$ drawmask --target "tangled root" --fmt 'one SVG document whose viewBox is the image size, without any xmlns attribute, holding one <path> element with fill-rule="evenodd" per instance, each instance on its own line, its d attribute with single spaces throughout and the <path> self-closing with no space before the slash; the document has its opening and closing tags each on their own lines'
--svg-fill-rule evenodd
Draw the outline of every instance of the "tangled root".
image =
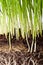
<svg viewBox="0 0 43 65">
<path fill-rule="evenodd" d="M 28 54 L 26 54 L 19 52 L 12 52 L 8 53 L 2 52 L 0 54 L 0 65 L 39 65 L 37 59 L 35 59 L 33 55 L 29 54 L 31 55 Z"/>
</svg>

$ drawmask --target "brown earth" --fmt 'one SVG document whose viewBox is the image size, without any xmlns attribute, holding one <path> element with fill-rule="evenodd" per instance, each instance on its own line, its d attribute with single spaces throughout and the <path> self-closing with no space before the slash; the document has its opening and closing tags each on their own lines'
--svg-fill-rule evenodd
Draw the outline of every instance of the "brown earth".
<svg viewBox="0 0 43 65">
<path fill-rule="evenodd" d="M 8 41 L 5 36 L 6 35 L 0 35 L 0 65 L 33 65 L 33 64 L 36 65 L 43 65 L 43 36 L 41 37 L 42 36 L 38 37 L 37 38 L 37 52 L 35 53 L 31 53 L 27 52 L 27 47 L 26 40 L 24 39 L 16 40 L 14 37 L 12 40 L 12 49 L 9 53 L 9 46 Z M 32 38 L 30 38 L 32 37 L 28 38 L 29 43 L 31 44 Z M 34 63 L 35 63 L 36 64 L 34 64 Z"/>
</svg>

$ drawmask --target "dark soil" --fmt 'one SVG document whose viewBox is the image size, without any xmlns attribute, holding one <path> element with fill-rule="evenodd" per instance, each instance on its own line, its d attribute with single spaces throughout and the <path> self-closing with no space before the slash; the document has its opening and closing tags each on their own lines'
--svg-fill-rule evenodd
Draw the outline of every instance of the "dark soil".
<svg viewBox="0 0 43 65">
<path fill-rule="evenodd" d="M 20 40 L 16 40 L 16 38 L 14 36 L 12 40 L 11 39 L 12 45 L 12 49 L 9 53 L 9 49 L 7 48 L 9 48 L 8 41 L 5 36 L 6 35 L 0 35 L 0 65 L 43 65 L 43 36 L 41 37 L 42 36 L 38 37 L 37 38 L 36 42 L 37 40 L 37 51 L 35 53 L 31 53 L 27 52 L 27 48 L 28 50 L 27 45 L 27 44 L 25 39 L 20 38 Z M 32 38 L 31 36 L 29 39 L 28 37 L 28 40 L 31 46 Z"/>
<path fill-rule="evenodd" d="M 42 53 L 35 53 L 31 54 L 27 52 L 26 54 L 26 52 L 22 52 L 16 51 L 17 52 L 12 51 L 8 52 L 2 52 L 1 50 L 0 55 L 0 65 L 43 65 L 43 57 L 42 59 L 43 55 Z"/>
</svg>

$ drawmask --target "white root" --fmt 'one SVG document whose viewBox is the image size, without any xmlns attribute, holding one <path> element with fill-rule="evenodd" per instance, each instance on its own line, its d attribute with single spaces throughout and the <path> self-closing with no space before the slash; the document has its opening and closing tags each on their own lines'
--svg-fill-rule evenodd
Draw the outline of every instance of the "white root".
<svg viewBox="0 0 43 65">
<path fill-rule="evenodd" d="M 32 41 L 31 47 L 31 51 L 30 51 L 32 54 L 34 42 Z"/>
<path fill-rule="evenodd" d="M 33 64 L 31 65 L 35 65 L 35 63 L 33 59 L 31 58 L 30 57 L 29 64 L 27 65 L 30 65 L 30 60 Z"/>
<path fill-rule="evenodd" d="M 27 33 L 26 35 L 26 39 L 28 47 L 28 52 L 30 52 L 30 46 L 28 40 Z"/>
<path fill-rule="evenodd" d="M 36 52 L 36 42 L 35 40 L 34 47 L 34 52 Z"/>
</svg>

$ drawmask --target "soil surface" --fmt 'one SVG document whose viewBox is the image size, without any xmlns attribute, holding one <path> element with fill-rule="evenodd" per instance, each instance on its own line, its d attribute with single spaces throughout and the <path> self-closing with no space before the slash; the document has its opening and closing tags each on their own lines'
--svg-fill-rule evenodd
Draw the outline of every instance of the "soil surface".
<svg viewBox="0 0 43 65">
<path fill-rule="evenodd" d="M 0 65 L 43 65 L 43 36 L 41 37 L 37 37 L 37 52 L 35 53 L 30 53 L 26 51 L 28 50 L 26 40 L 24 39 L 17 40 L 14 38 L 10 41 L 12 41 L 12 49 L 9 53 L 9 46 L 8 41 L 5 36 L 6 35 L 0 35 Z M 30 38 L 32 37 L 28 38 L 29 43 L 31 44 L 32 38 Z"/>
</svg>

